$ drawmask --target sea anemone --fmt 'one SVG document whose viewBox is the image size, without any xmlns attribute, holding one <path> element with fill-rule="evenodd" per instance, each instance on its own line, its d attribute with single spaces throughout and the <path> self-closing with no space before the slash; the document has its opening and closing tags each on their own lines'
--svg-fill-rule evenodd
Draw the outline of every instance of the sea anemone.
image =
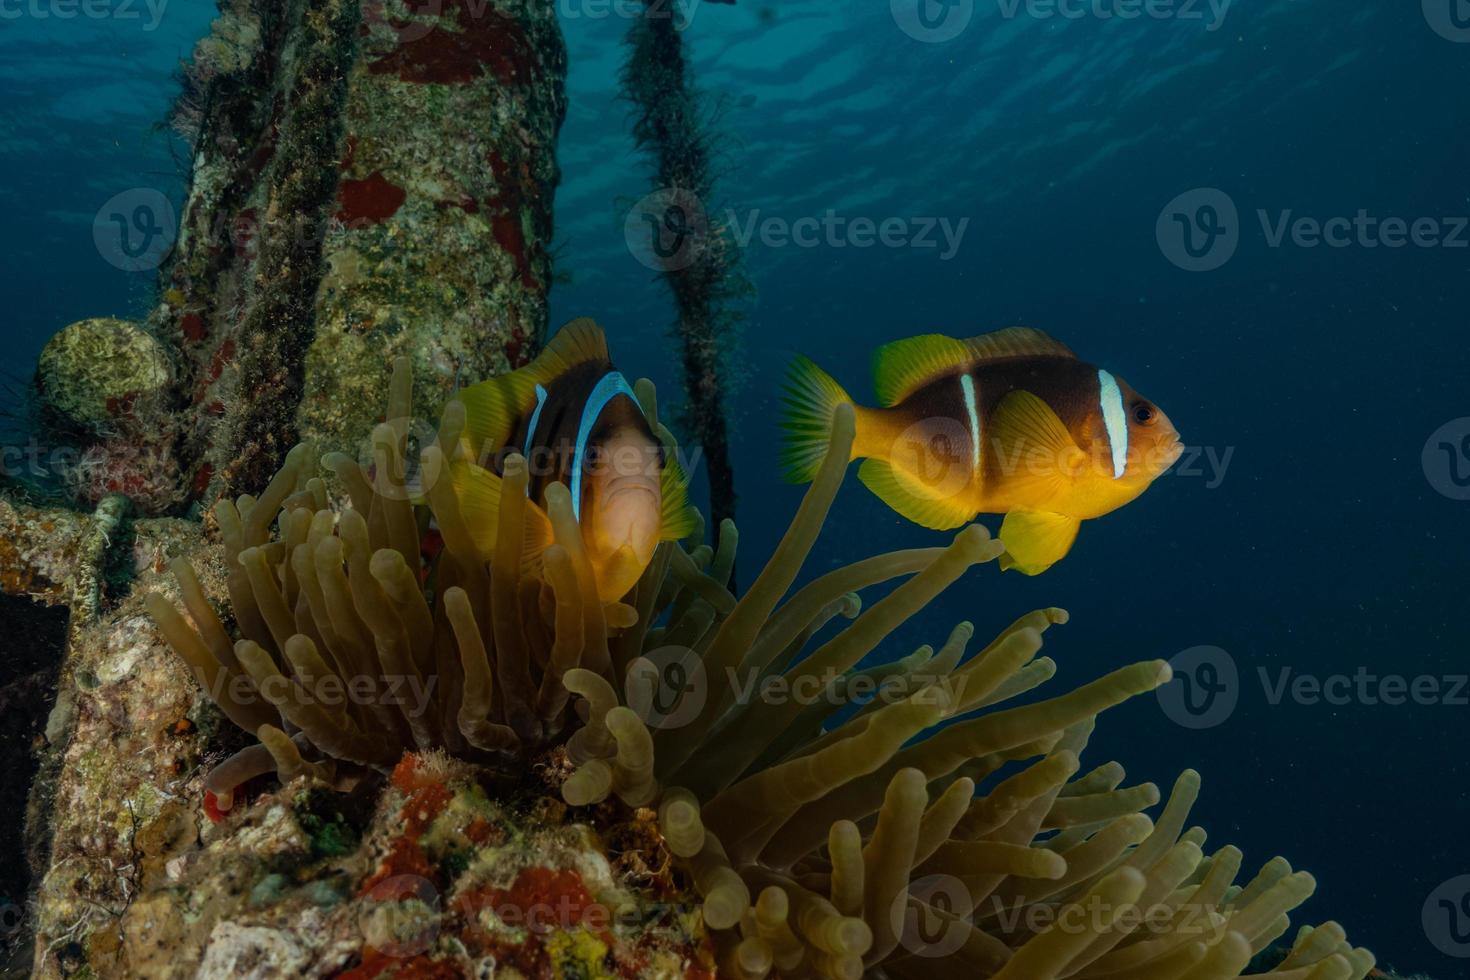
<svg viewBox="0 0 1470 980">
<path fill-rule="evenodd" d="M 374 466 L 328 457 L 351 505 L 333 508 L 326 482 L 310 476 L 299 448 L 262 496 L 217 507 L 239 640 L 235 643 L 187 564 L 175 565 L 188 616 L 157 594 L 148 603 L 162 631 L 227 716 L 261 740 L 210 772 L 206 782 L 226 810 L 239 783 L 274 770 L 285 780 L 392 768 L 406 752 L 437 748 L 489 768 L 560 759 L 565 802 L 647 814 L 697 893 L 725 976 L 1082 978 L 1211 980 L 1241 976 L 1251 958 L 1288 931 L 1287 913 L 1313 893 L 1314 880 L 1277 858 L 1239 888 L 1240 851 L 1226 846 L 1206 856 L 1204 831 L 1185 828 L 1200 777 L 1184 773 L 1156 821 L 1142 813 L 1161 799 L 1154 785 L 1123 787 L 1124 769 L 1113 762 L 1079 776 L 1081 755 L 1099 712 L 1169 681 L 1166 662 L 1136 663 L 1053 699 L 1006 707 L 1050 678 L 1056 665 L 1038 655 L 1045 630 L 1068 619 L 1058 608 L 1030 612 L 967 660 L 973 627 L 961 623 L 940 648 L 869 667 L 878 645 L 974 565 L 996 559 L 1003 547 L 976 525 L 945 546 L 884 554 L 820 576 L 786 598 L 821 530 L 843 477 L 854 426 L 850 407 L 839 408 L 827 457 L 776 552 L 742 598 L 726 588 L 738 541 L 732 524 L 721 525 L 718 545 L 665 545 L 624 603 L 600 605 L 566 489 L 554 483 L 545 496 L 556 539 L 538 570 L 522 562 L 524 464 L 511 457 L 494 554 L 479 552 L 443 470 L 460 451 L 464 411 L 452 404 L 414 474 L 406 425 L 391 421 L 374 432 Z M 1337 924 L 1299 930 L 1289 954 L 1268 976 L 1298 980 L 1359 980 L 1373 968 L 1372 955 L 1350 947 Z M 432 566 L 419 557 L 423 510 L 435 517 L 446 549 Z M 398 366 L 388 419 L 408 418 L 410 373 Z M 898 578 L 907 579 L 864 611 L 856 593 Z M 646 413 L 657 419 L 651 386 L 639 384 Z M 411 484 L 422 484 L 428 508 L 415 507 Z"/>
</svg>

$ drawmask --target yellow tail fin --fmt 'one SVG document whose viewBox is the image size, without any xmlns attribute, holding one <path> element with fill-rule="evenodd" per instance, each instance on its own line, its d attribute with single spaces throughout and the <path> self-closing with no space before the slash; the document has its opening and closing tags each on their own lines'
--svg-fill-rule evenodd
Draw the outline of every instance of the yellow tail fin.
<svg viewBox="0 0 1470 980">
<path fill-rule="evenodd" d="M 793 483 L 804 483 L 813 479 L 825 456 L 831 436 L 834 412 L 840 404 L 853 402 L 841 386 L 811 360 L 799 355 L 793 362 L 788 372 L 783 401 L 785 414 L 782 425 L 786 432 L 786 440 L 781 456 L 786 479 Z"/>
</svg>

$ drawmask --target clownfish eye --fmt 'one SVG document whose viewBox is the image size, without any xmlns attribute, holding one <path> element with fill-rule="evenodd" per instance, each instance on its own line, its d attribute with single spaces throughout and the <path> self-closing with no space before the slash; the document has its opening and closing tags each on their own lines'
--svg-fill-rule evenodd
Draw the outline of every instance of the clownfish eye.
<svg viewBox="0 0 1470 980">
<path fill-rule="evenodd" d="M 1135 405 L 1133 409 L 1133 417 L 1138 423 L 1146 425 L 1151 424 L 1157 419 L 1157 412 L 1152 406 L 1145 402 L 1140 402 Z"/>
</svg>

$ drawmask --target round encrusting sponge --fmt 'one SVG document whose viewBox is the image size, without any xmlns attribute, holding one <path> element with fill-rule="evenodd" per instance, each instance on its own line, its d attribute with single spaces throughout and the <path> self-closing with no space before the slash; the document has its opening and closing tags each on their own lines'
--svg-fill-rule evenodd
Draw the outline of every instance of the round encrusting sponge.
<svg viewBox="0 0 1470 980">
<path fill-rule="evenodd" d="M 50 340 L 41 354 L 36 381 L 44 405 L 61 419 L 91 431 L 101 431 L 118 418 L 130 414 L 138 403 L 161 395 L 170 385 L 173 373 L 171 362 L 163 345 L 137 323 L 113 318 L 96 318 L 79 321 L 63 329 Z"/>
</svg>

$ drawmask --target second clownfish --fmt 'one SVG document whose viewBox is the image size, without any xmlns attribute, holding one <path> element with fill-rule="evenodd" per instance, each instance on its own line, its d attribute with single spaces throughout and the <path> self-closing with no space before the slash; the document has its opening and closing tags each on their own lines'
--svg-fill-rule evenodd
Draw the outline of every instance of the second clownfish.
<svg viewBox="0 0 1470 980">
<path fill-rule="evenodd" d="M 850 457 L 863 460 L 858 477 L 896 512 L 925 527 L 944 530 L 966 524 L 981 513 L 1006 514 L 999 536 L 1006 549 L 1001 566 L 1035 576 L 1068 553 L 1083 520 L 1099 517 L 1133 501 L 1184 452 L 1178 433 L 1162 410 L 1110 372 L 1079 360 L 1071 350 L 1038 330 L 1016 327 L 965 340 L 931 334 L 887 344 L 873 358 L 879 408 L 855 406 L 856 433 Z M 813 477 L 827 448 L 834 409 L 852 400 L 836 382 L 807 358 L 793 364 L 786 393 L 788 439 L 784 459 L 789 480 L 804 483 Z"/>
<path fill-rule="evenodd" d="M 484 552 L 491 552 L 496 537 L 502 484 L 501 470 L 506 454 L 517 453 L 526 458 L 529 475 L 526 556 L 532 565 L 553 539 L 550 519 L 540 501 L 552 481 L 567 485 L 602 603 L 618 602 L 630 591 L 647 568 L 659 543 L 688 537 L 697 524 L 688 502 L 684 474 L 653 432 L 627 379 L 612 364 L 603 330 L 588 318 L 564 325 L 529 366 L 465 389 L 457 396 L 466 409 L 465 441 L 470 461 L 453 468 L 453 478 L 464 515 Z"/>
</svg>

